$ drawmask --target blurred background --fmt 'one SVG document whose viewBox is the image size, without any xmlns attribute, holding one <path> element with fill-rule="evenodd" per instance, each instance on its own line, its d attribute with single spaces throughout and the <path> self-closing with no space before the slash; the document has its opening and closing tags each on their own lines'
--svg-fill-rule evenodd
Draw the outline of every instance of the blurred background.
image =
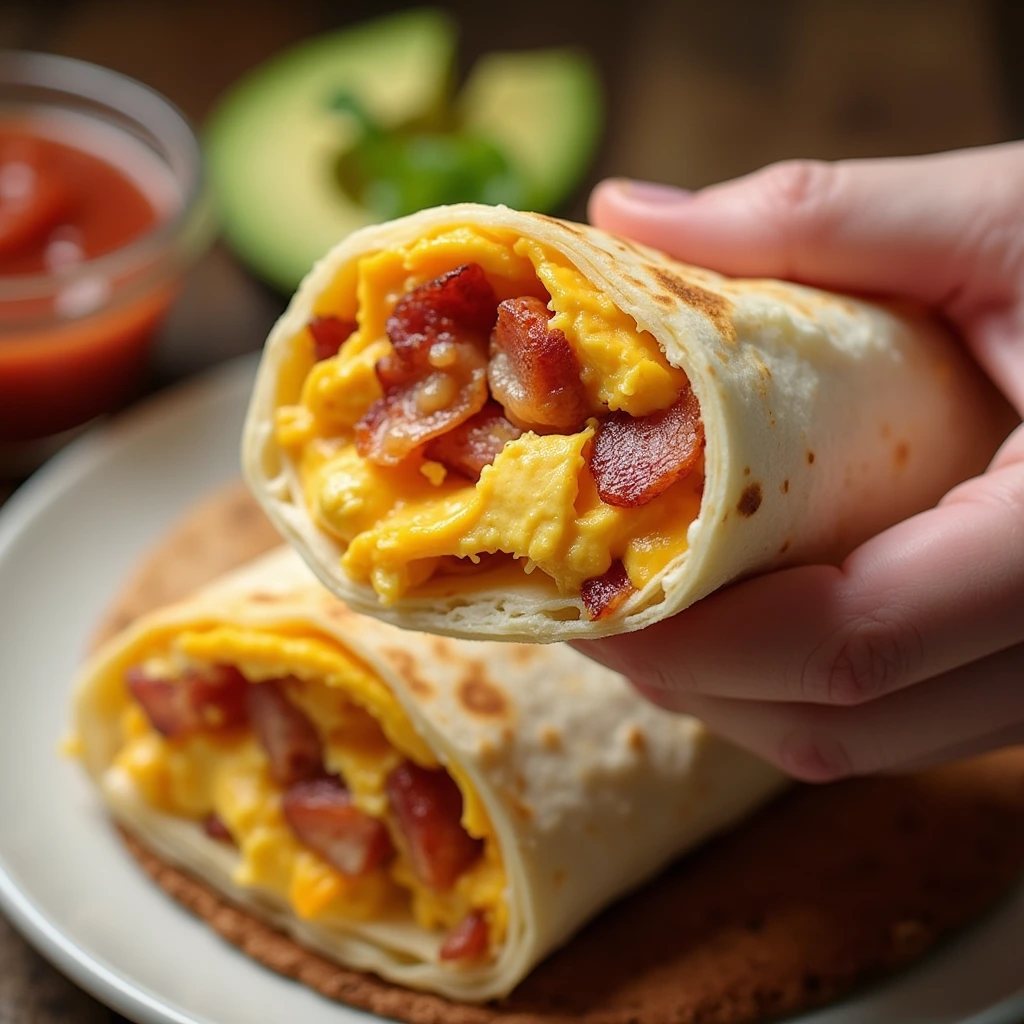
<svg viewBox="0 0 1024 1024">
<path fill-rule="evenodd" d="M 640 0 L 616 4 L 585 0 L 524 0 L 500 5 L 477 1 L 436 4 L 454 16 L 459 30 L 457 76 L 488 50 L 575 45 L 590 53 L 603 86 L 605 105 L 599 148 L 556 211 L 582 220 L 589 187 L 606 175 L 646 178 L 694 188 L 752 170 L 771 161 L 795 156 L 831 158 L 913 154 L 1006 141 L 1024 135 L 1024 5 L 1010 0 Z M 147 84 L 174 102 L 199 129 L 231 84 L 282 49 L 316 34 L 407 7 L 400 3 L 245 0 L 4 0 L 0 5 L 0 46 L 67 55 L 120 71 Z M 159 333 L 146 390 L 156 389 L 260 345 L 287 297 L 250 273 L 223 242 L 216 242 L 191 272 L 185 288 Z M 121 1020 L 60 977 L 0 923 L 0 1024 L 90 1023 Z M 14 484 L 0 482 L 0 502 Z"/>
<path fill-rule="evenodd" d="M 606 117 L 597 156 L 560 212 L 583 219 L 588 188 L 606 174 L 647 178 L 694 187 L 738 175 L 780 158 L 799 156 L 830 158 L 920 153 L 1011 140 L 1024 132 L 1024 4 L 1003 0 L 632 0 L 627 5 L 581 0 L 525 0 L 499 5 L 476 1 L 437 4 L 454 14 L 459 27 L 457 75 L 487 50 L 576 44 L 590 52 L 600 73 L 606 97 Z M 316 33 L 410 6 L 369 0 L 202 0 L 5 0 L 0 6 L 0 45 L 69 55 L 123 72 L 164 93 L 199 127 L 231 83 L 279 50 Z M 206 256 L 160 337 L 152 385 L 161 385 L 260 344 L 282 305 L 284 299 L 243 271 L 222 245 Z"/>
</svg>

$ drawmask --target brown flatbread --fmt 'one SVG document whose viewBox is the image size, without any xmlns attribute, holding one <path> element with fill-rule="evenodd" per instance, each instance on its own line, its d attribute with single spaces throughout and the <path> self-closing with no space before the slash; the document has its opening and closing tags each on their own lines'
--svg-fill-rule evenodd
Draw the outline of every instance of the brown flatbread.
<svg viewBox="0 0 1024 1024">
<path fill-rule="evenodd" d="M 231 905 L 195 879 L 165 863 L 126 833 L 126 845 L 149 875 L 168 893 L 254 959 L 341 1002 L 413 1024 L 640 1024 L 736 1024 L 810 1008 L 920 957 L 937 942 L 993 904 L 1024 869 L 1024 749 L 1016 749 L 908 777 L 854 780 L 825 787 L 798 787 L 730 833 L 680 862 L 656 881 L 609 909 L 559 952 L 552 955 L 501 1004 L 465 1006 L 338 967 Z M 142 612 L 178 597 L 280 542 L 240 484 L 217 494 L 196 509 L 150 553 L 106 618 L 100 636 L 108 636 Z"/>
</svg>

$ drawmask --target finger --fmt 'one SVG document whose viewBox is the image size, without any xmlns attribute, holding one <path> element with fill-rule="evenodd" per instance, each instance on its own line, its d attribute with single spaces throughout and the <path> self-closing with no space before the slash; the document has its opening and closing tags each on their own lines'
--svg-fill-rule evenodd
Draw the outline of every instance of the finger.
<svg viewBox="0 0 1024 1024">
<path fill-rule="evenodd" d="M 977 749 L 987 736 L 994 743 L 1009 742 L 1021 735 L 1016 730 L 1024 721 L 1024 645 L 1020 645 L 868 705 L 843 709 L 808 705 L 735 700 L 693 694 L 677 695 L 676 708 L 697 716 L 713 731 L 760 756 L 795 777 L 810 782 L 825 782 L 848 776 L 875 773 L 916 762 L 923 763 L 946 749 Z M 663 703 L 666 691 L 657 691 L 653 695 Z"/>
<path fill-rule="evenodd" d="M 602 182 L 591 197 L 590 217 L 599 227 L 630 236 L 685 260 L 735 276 L 779 277 L 844 290 L 883 293 L 916 298 L 956 315 L 1011 300 L 1018 277 L 1010 262 L 1024 259 L 1007 225 L 1017 224 L 1024 191 L 1024 145 L 1008 145 L 920 158 L 836 162 L 794 161 L 773 165 L 748 176 L 690 194 L 652 196 L 647 187 L 617 180 Z"/>
<path fill-rule="evenodd" d="M 878 698 L 1024 640 L 1024 461 L 1007 460 L 1003 466 L 958 488 L 939 506 L 877 535 L 851 554 L 842 567 L 808 566 L 767 574 L 711 595 L 674 618 L 634 633 L 577 643 L 576 648 L 652 690 L 770 701 L 855 705 Z"/>
</svg>

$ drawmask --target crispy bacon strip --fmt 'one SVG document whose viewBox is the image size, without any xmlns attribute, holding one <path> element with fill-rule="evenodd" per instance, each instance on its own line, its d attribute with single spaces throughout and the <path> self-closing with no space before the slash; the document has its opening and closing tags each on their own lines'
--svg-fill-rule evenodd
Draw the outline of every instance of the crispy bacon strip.
<svg viewBox="0 0 1024 1024">
<path fill-rule="evenodd" d="M 522 431 L 506 419 L 500 406 L 494 402 L 488 402 L 480 412 L 429 443 L 425 451 L 426 457 L 439 462 L 474 481 L 478 480 L 484 466 L 491 464 L 507 442 L 521 436 Z"/>
<path fill-rule="evenodd" d="M 669 408 L 645 417 L 635 418 L 621 412 L 613 413 L 601 422 L 594 439 L 590 456 L 590 465 L 601 499 L 608 504 L 619 507 L 637 507 L 648 503 L 691 471 L 703 452 L 704 434 L 699 405 L 691 389 L 687 386 L 679 395 L 675 403 Z"/>
<path fill-rule="evenodd" d="M 143 666 L 130 667 L 125 676 L 130 693 L 141 706 L 154 728 L 166 737 L 179 737 L 207 730 L 223 730 L 244 725 L 247 720 L 247 699 L 249 684 L 237 670 L 228 666 L 217 665 L 203 670 L 188 670 L 179 678 L 167 679 L 148 676 Z"/>
<path fill-rule="evenodd" d="M 268 757 L 271 777 L 280 785 L 287 786 L 324 775 L 321 742 L 313 724 L 305 714 L 288 699 L 277 680 L 250 686 L 249 701 L 249 713 L 253 728 Z"/>
<path fill-rule="evenodd" d="M 470 961 L 479 959 L 488 953 L 489 936 L 486 918 L 480 910 L 473 910 L 465 918 L 448 933 L 440 949 L 439 956 L 442 961 Z"/>
<path fill-rule="evenodd" d="M 373 404 L 355 429 L 358 454 L 379 465 L 395 466 L 417 448 L 463 422 L 482 409 L 487 399 L 487 337 L 497 314 L 497 298 L 480 265 L 469 264 L 443 275 L 405 295 L 397 304 L 386 326 L 394 352 L 377 363 L 376 372 L 385 394 Z"/>
<path fill-rule="evenodd" d="M 206 835 L 218 841 L 235 846 L 234 838 L 224 822 L 218 815 L 212 813 L 203 820 L 203 828 Z"/>
<path fill-rule="evenodd" d="M 307 324 L 314 341 L 315 357 L 318 362 L 336 355 L 342 345 L 357 328 L 356 322 L 331 316 L 315 317 Z"/>
<path fill-rule="evenodd" d="M 408 850 L 413 869 L 419 879 L 434 889 L 449 890 L 457 879 L 482 854 L 483 842 L 470 836 L 461 825 L 462 797 L 457 786 L 444 769 L 428 770 L 407 761 L 390 773 L 386 781 L 386 790 L 400 830 Z"/>
<path fill-rule="evenodd" d="M 635 590 L 621 561 L 616 560 L 604 574 L 584 581 L 581 586 L 580 595 L 591 620 L 598 620 L 612 614 Z"/>
<path fill-rule="evenodd" d="M 296 783 L 285 792 L 282 802 L 284 816 L 296 838 L 315 852 L 344 875 L 352 877 L 361 876 L 372 871 L 392 856 L 393 847 L 385 825 L 354 806 L 348 788 L 337 777 L 322 777 Z"/>
<path fill-rule="evenodd" d="M 498 307 L 498 319 L 491 336 L 491 358 L 488 375 L 492 393 L 502 405 L 509 420 L 520 427 L 541 432 L 576 432 L 588 414 L 587 398 L 580 378 L 582 367 L 562 331 L 549 329 L 548 322 L 552 315 L 543 301 L 533 296 L 504 300 Z"/>
</svg>

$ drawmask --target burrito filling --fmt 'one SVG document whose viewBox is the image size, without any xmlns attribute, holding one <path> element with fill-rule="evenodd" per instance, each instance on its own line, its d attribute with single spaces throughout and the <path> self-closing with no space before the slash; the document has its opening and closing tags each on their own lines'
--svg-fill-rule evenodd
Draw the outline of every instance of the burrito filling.
<svg viewBox="0 0 1024 1024">
<path fill-rule="evenodd" d="M 685 373 L 669 364 L 656 341 L 558 252 L 508 231 L 462 227 L 443 229 L 408 245 L 367 255 L 345 268 L 318 298 L 313 317 L 295 340 L 280 384 L 275 429 L 296 468 L 302 496 L 316 524 L 346 545 L 341 567 L 352 580 L 370 584 L 386 605 L 451 573 L 538 570 L 550 577 L 561 593 L 578 595 L 591 619 L 611 614 L 686 549 L 688 528 L 699 512 L 703 486 L 704 433 L 699 406 Z"/>
<path fill-rule="evenodd" d="M 394 696 L 373 671 L 335 643 L 319 635 L 213 626 L 171 634 L 149 651 L 130 651 L 114 671 L 107 691 L 121 700 L 119 750 L 109 773 L 129 781 L 136 796 L 156 811 L 191 820 L 212 839 L 230 845 L 237 853 L 232 880 L 240 887 L 270 893 L 300 918 L 327 925 L 358 921 L 411 920 L 439 937 L 439 960 L 456 965 L 493 958 L 504 940 L 507 920 L 504 866 L 490 820 L 471 786 L 455 767 L 447 771 L 413 727 Z"/>
</svg>

